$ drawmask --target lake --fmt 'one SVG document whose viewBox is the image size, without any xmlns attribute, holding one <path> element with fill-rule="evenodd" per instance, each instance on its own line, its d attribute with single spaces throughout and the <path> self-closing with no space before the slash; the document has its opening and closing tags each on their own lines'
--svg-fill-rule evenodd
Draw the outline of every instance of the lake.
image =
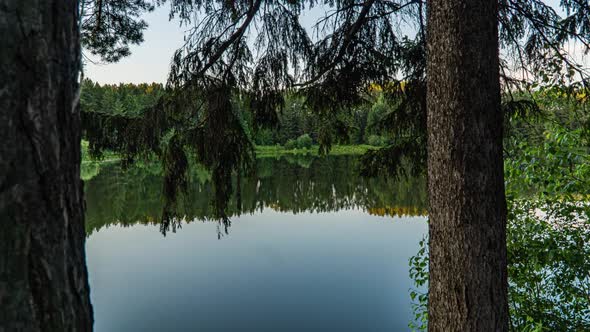
<svg viewBox="0 0 590 332">
<path fill-rule="evenodd" d="M 242 180 L 239 196 L 233 198 L 228 208 L 231 224 L 227 228 L 213 220 L 212 189 L 209 173 L 198 169 L 191 173 L 189 190 L 178 202 L 173 223 L 166 225 L 160 223 L 164 203 L 161 194 L 162 178 L 157 165 L 138 165 L 124 171 L 116 164 L 102 164 L 89 167 L 85 188 L 87 204 L 87 258 L 96 331 L 406 331 L 413 316 L 409 291 L 413 286 L 408 274 L 408 259 L 418 251 L 418 243 L 427 232 L 425 179 L 362 179 L 355 174 L 356 160 L 351 156 L 314 157 L 258 158 L 256 172 Z"/>
</svg>

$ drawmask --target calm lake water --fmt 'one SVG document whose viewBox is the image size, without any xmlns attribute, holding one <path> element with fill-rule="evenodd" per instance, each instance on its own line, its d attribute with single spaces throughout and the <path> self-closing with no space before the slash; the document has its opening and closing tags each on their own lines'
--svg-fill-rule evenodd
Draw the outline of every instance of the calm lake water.
<svg viewBox="0 0 590 332">
<path fill-rule="evenodd" d="M 164 236 L 159 222 L 162 211 L 161 177 L 156 166 L 138 166 L 123 172 L 115 163 L 88 170 L 93 177 L 86 182 L 87 216 L 87 256 L 96 331 L 405 331 L 412 317 L 409 293 L 412 283 L 408 275 L 408 260 L 418 250 L 418 243 L 428 230 L 424 215 L 426 198 L 424 179 L 414 179 L 395 182 L 382 179 L 360 179 L 355 174 L 355 159 L 351 157 L 258 159 L 257 174 L 244 179 L 241 188 L 241 202 L 234 198 L 229 208 L 232 223 L 227 232 L 214 221 L 207 221 L 211 215 L 211 185 L 207 172 L 194 171 L 189 191 L 178 204 L 177 214 L 182 219 L 176 233 L 169 228 Z"/>
</svg>

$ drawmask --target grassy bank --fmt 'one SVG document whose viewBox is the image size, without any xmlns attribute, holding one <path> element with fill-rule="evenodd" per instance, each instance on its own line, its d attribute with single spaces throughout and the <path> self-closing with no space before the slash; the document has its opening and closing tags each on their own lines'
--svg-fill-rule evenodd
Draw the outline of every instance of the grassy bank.
<svg viewBox="0 0 590 332">
<path fill-rule="evenodd" d="M 310 148 L 296 149 L 288 149 L 282 146 L 256 146 L 255 151 L 257 158 L 277 157 L 283 155 L 319 155 L 319 146 L 313 146 Z M 369 150 L 377 148 L 370 145 L 336 145 L 331 148 L 329 155 L 357 155 L 362 154 Z"/>
<path fill-rule="evenodd" d="M 282 146 L 276 145 L 270 146 L 256 146 L 255 151 L 257 157 L 259 158 L 278 157 L 284 155 L 319 155 L 319 146 L 316 145 L 309 148 L 300 148 L 288 149 Z M 376 149 L 376 147 L 369 145 L 334 145 L 328 155 L 360 155 L 371 149 Z M 88 142 L 83 140 L 81 144 L 82 154 L 82 163 L 110 162 L 117 161 L 121 158 L 116 154 L 111 152 L 105 152 L 101 160 L 94 160 L 90 158 L 88 151 Z"/>
<path fill-rule="evenodd" d="M 81 163 L 84 164 L 93 163 L 112 162 L 119 161 L 120 157 L 116 154 L 112 152 L 108 151 L 104 152 L 102 158 L 99 160 L 92 159 L 88 151 L 89 147 L 89 145 L 88 141 L 82 140 L 81 145 Z"/>
</svg>

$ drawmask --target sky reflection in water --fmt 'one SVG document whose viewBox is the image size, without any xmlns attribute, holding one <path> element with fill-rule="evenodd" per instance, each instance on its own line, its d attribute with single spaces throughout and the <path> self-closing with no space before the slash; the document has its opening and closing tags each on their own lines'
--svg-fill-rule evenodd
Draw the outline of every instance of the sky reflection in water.
<svg viewBox="0 0 590 332">
<path fill-rule="evenodd" d="M 291 185 L 298 188 L 315 188 L 316 197 L 305 191 L 309 201 L 334 201 L 334 206 L 315 213 L 312 204 L 295 215 L 275 203 L 297 206 L 297 199 L 257 195 L 251 202 L 268 200 L 264 208 L 251 211 L 244 209 L 235 213 L 229 233 L 217 240 L 217 223 L 197 221 L 184 225 L 176 232 L 163 237 L 149 207 L 158 204 L 146 195 L 155 189 L 143 186 L 141 180 L 128 178 L 130 173 L 123 174 L 113 168 L 103 170 L 87 183 L 88 211 L 91 226 L 88 230 L 87 254 L 96 331 L 405 331 L 412 316 L 408 289 L 413 286 L 408 276 L 408 258 L 416 253 L 419 239 L 428 231 L 424 216 L 404 217 L 380 216 L 392 210 L 404 210 L 392 198 L 386 210 L 385 203 L 356 197 L 359 191 L 374 196 L 370 182 L 350 177 L 316 177 L 317 169 L 328 167 L 325 161 L 313 161 L 306 167 L 281 160 L 269 163 L 275 173 L 258 176 L 253 182 L 277 183 L 265 189 L 258 185 L 258 192 L 276 192 Z M 408 184 L 406 194 L 395 193 L 398 201 L 403 197 L 410 197 L 413 189 L 424 200 L 419 188 Z M 335 159 L 332 167 L 349 169 L 341 172 L 351 172 L 351 166 L 336 167 L 343 164 L 343 159 Z M 332 189 L 332 194 L 320 199 L 322 186 Z M 109 198 L 121 201 L 120 207 L 99 192 L 107 191 L 108 186 Z M 157 175 L 142 182 L 157 185 Z M 241 198 L 249 205 L 247 194 Z M 144 220 L 134 224 L 133 218 Z"/>
</svg>

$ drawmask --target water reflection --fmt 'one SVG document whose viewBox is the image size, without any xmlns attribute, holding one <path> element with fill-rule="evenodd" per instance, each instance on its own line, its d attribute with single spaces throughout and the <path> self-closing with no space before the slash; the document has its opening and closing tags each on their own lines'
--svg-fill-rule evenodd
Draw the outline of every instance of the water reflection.
<svg viewBox="0 0 590 332">
<path fill-rule="evenodd" d="M 405 331 L 413 316 L 408 291 L 413 285 L 408 275 L 408 260 L 418 249 L 418 242 L 428 230 L 424 217 L 426 197 L 424 180 L 417 179 L 395 182 L 378 179 L 362 179 L 355 175 L 355 160 L 349 157 L 326 158 L 260 159 L 256 176 L 244 179 L 241 188 L 241 205 L 233 198 L 229 210 L 233 223 L 230 235 L 220 242 L 215 235 L 217 222 L 190 222 L 196 220 L 208 220 L 213 214 L 209 175 L 202 171 L 193 171 L 189 193 L 178 203 L 175 213 L 184 220 L 182 230 L 164 237 L 158 232 L 163 204 L 160 172 L 156 166 L 140 165 L 124 172 L 116 165 L 103 165 L 92 168 L 86 182 L 87 215 L 87 258 L 95 320 L 95 331 L 257 331 Z"/>
<path fill-rule="evenodd" d="M 309 156 L 257 159 L 257 173 L 241 181 L 239 193 L 229 202 L 228 217 L 258 213 L 268 210 L 291 213 L 312 212 L 316 213 L 346 210 L 362 210 L 372 215 L 385 216 L 424 216 L 426 212 L 426 188 L 424 179 L 419 178 L 394 180 L 382 178 L 363 179 L 356 174 L 356 158 L 348 156 L 335 156 L 327 158 Z M 103 165 L 99 171 L 93 170 L 96 175 L 86 182 L 86 194 L 87 202 L 86 227 L 88 235 L 108 225 L 159 224 L 163 218 L 164 201 L 161 194 L 162 182 L 161 172 L 157 165 L 138 165 L 124 171 L 116 164 Z M 206 171 L 198 169 L 192 172 L 188 192 L 180 198 L 172 217 L 172 223 L 164 225 L 162 231 L 173 230 L 184 221 L 209 220 L 215 215 L 211 201 L 213 190 L 209 175 Z"/>
</svg>

